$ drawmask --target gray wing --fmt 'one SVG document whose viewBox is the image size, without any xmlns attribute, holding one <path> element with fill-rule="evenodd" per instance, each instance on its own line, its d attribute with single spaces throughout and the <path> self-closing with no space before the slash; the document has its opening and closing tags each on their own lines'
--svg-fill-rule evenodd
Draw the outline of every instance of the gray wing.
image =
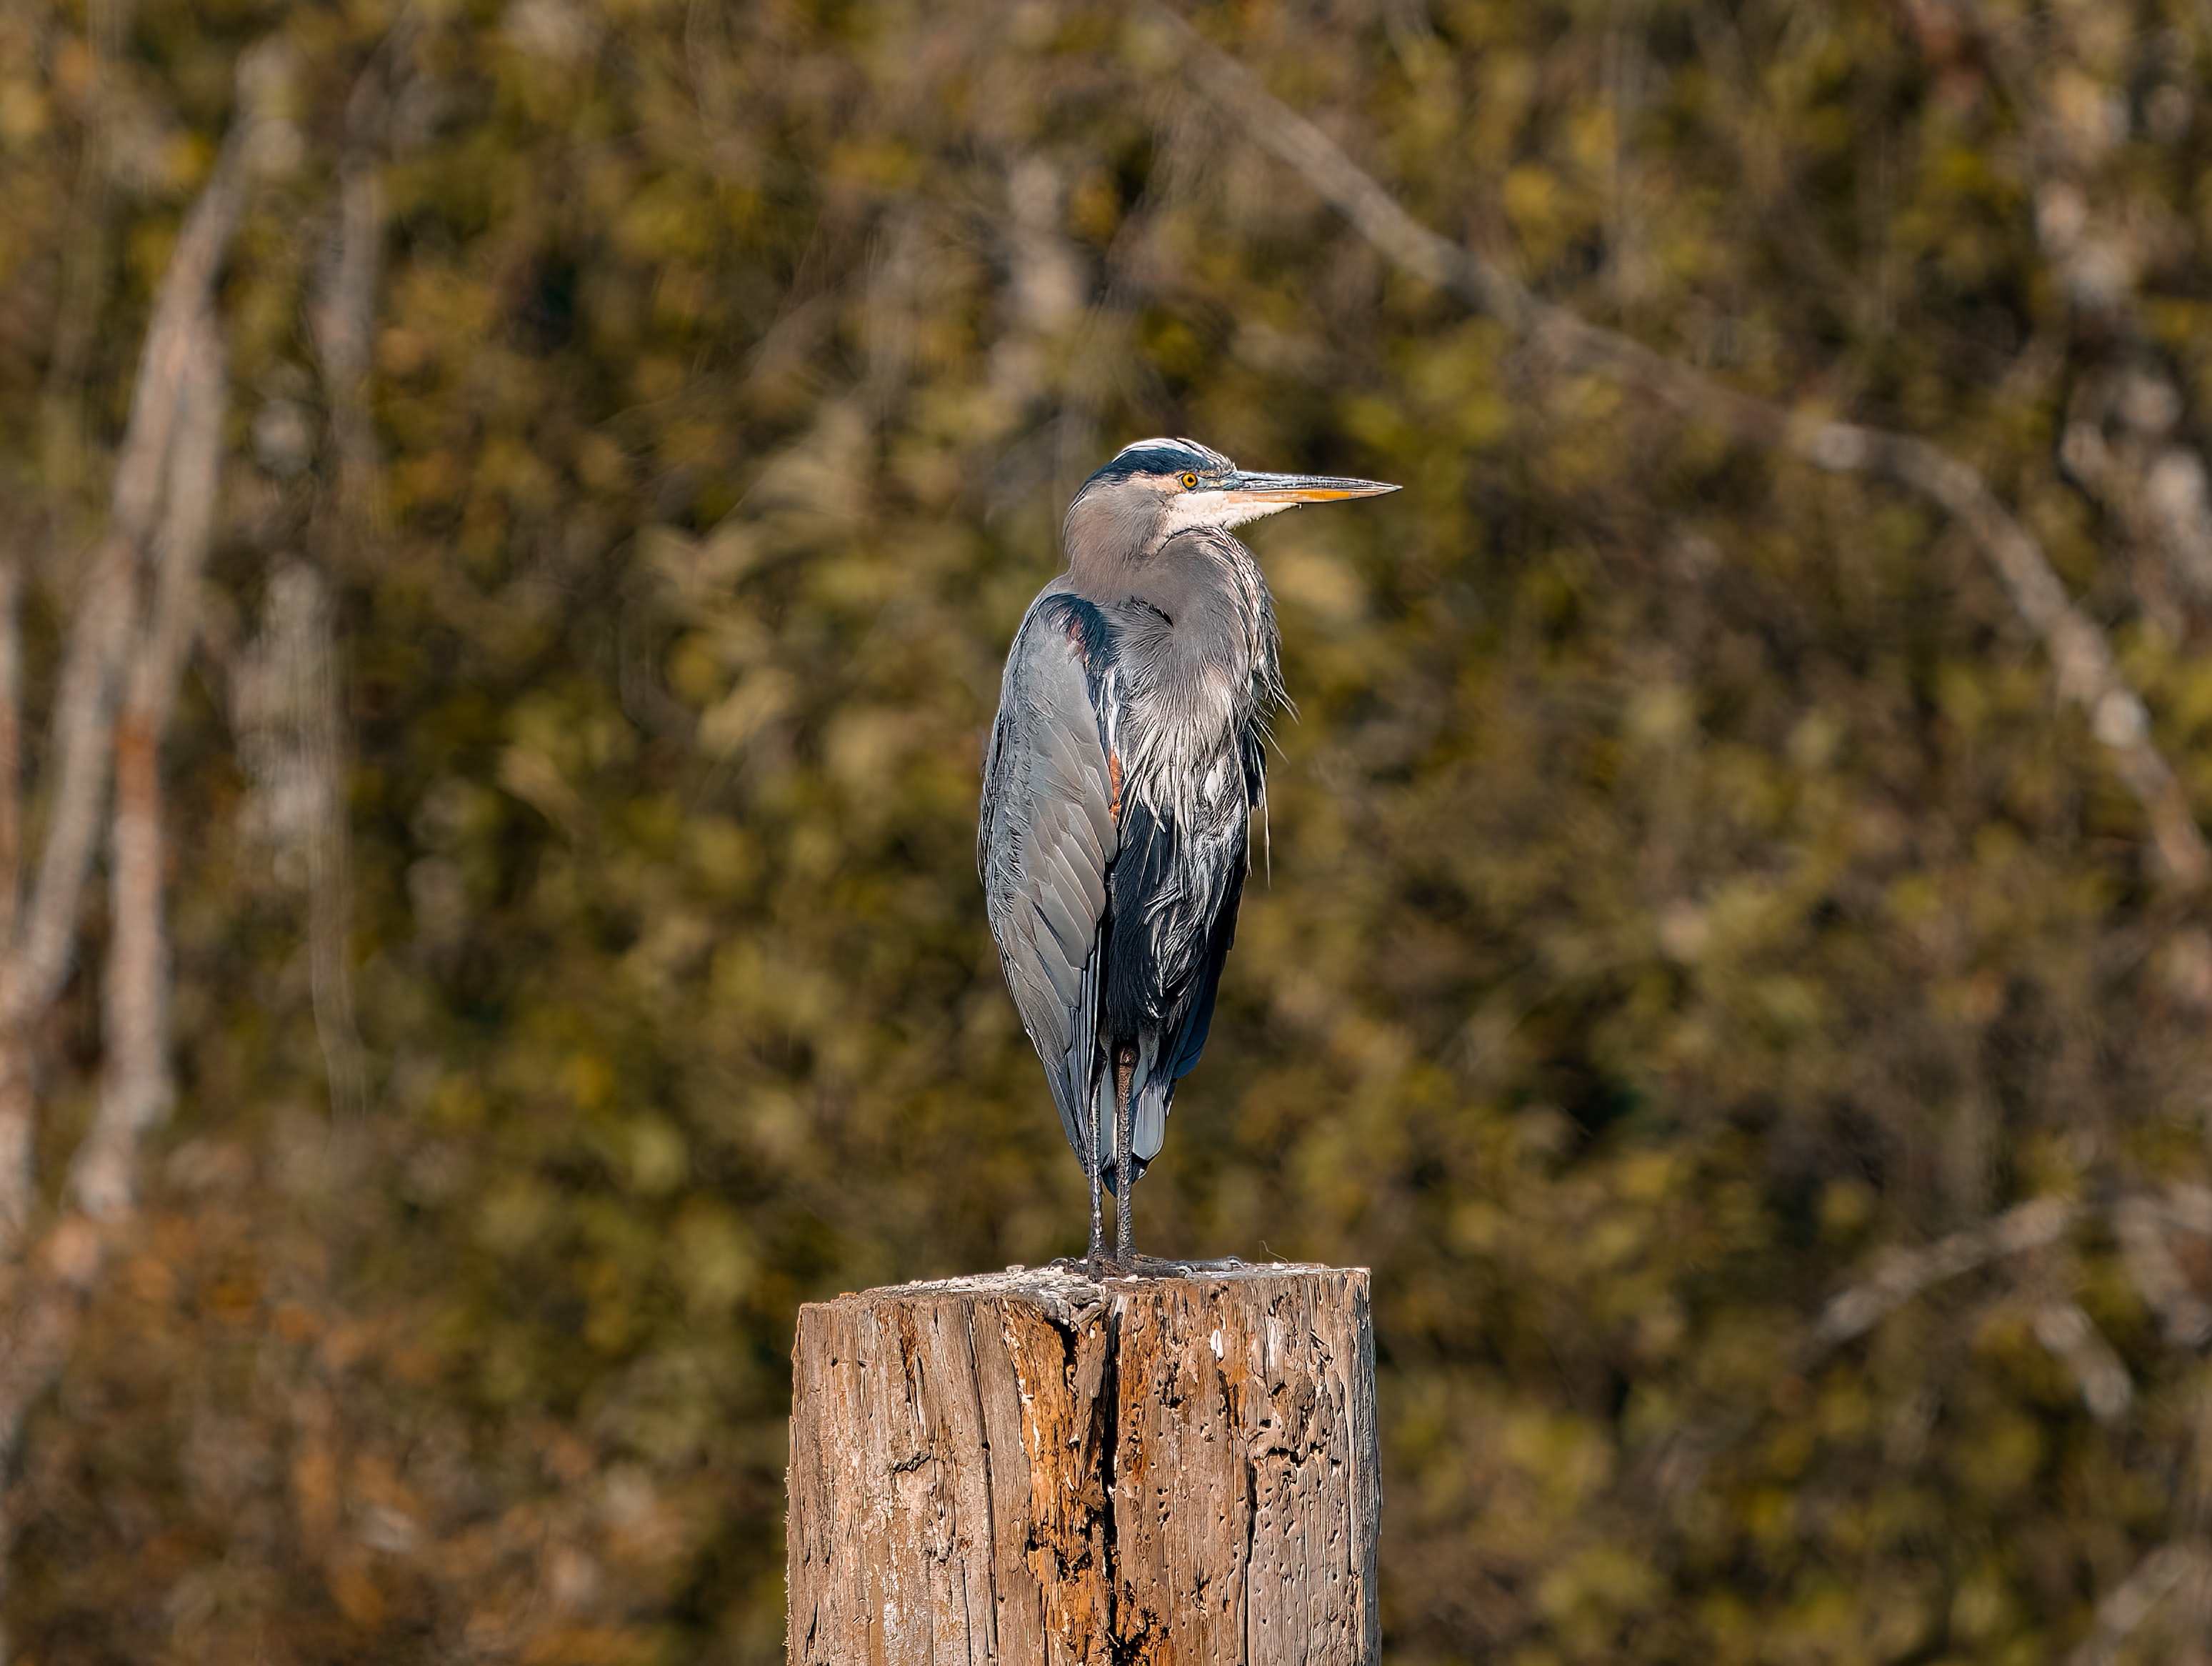
<svg viewBox="0 0 2212 1666">
<path fill-rule="evenodd" d="M 1048 593 L 1032 605 L 1010 651 L 985 775 L 977 852 L 988 915 L 1011 993 L 1046 1070 L 1069 1142 L 1089 1169 L 1094 1147 L 1088 1113 L 1103 960 L 1100 926 L 1107 907 L 1106 873 L 1119 846 L 1108 751 L 1093 694 L 1108 652 L 1109 628 L 1097 609 L 1073 596 Z"/>
</svg>

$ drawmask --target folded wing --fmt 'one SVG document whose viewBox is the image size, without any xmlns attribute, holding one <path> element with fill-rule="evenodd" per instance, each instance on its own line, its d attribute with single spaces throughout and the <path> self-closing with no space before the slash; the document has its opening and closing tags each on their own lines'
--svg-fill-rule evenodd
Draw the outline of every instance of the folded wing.
<svg viewBox="0 0 2212 1666">
<path fill-rule="evenodd" d="M 977 854 L 989 919 L 1011 992 L 1046 1070 L 1069 1142 L 1089 1170 L 1093 1162 L 1094 1136 L 1087 1114 L 1095 1063 L 1108 871 L 1116 854 L 1115 790 L 1100 711 L 1109 650 L 1109 625 L 1096 608 L 1072 595 L 1041 598 L 1024 620 L 1009 656 L 986 769 Z"/>
</svg>

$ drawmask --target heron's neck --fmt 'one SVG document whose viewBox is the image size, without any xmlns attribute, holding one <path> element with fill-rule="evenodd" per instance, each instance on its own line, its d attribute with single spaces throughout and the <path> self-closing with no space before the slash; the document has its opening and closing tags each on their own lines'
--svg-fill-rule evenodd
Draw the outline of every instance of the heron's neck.
<svg viewBox="0 0 2212 1666">
<path fill-rule="evenodd" d="M 1235 668 L 1237 677 L 1255 670 L 1269 691 L 1278 686 L 1276 635 L 1270 596 L 1257 562 L 1247 548 L 1228 533 L 1212 528 L 1169 535 L 1144 560 L 1102 565 L 1085 587 L 1085 574 L 1072 569 L 1069 587 L 1111 613 L 1133 602 L 1150 620 L 1127 622 L 1153 645 L 1147 652 L 1173 660 L 1193 659 L 1206 665 Z"/>
<path fill-rule="evenodd" d="M 1126 599 L 1137 590 L 1167 531 L 1158 499 L 1117 493 L 1098 493 L 1079 497 L 1068 512 L 1063 532 L 1072 589 L 1101 605 Z"/>
</svg>

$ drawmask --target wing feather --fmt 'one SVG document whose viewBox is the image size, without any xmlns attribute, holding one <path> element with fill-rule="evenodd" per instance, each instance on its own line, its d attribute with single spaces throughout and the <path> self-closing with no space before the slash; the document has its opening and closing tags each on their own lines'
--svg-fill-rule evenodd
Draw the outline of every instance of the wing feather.
<svg viewBox="0 0 2212 1666">
<path fill-rule="evenodd" d="M 1119 845 L 1111 808 L 1107 745 L 1094 693 L 1109 629 L 1098 611 L 1073 596 L 1048 593 L 1031 607 L 1010 651 L 987 766 L 978 854 L 989 917 L 1012 994 L 1046 1070 L 1069 1142 L 1088 1165 L 1093 1136 L 1089 1103 L 1093 1079 L 1108 872 Z"/>
<path fill-rule="evenodd" d="M 1077 968 L 1088 953 L 1097 927 L 1097 915 L 1085 906 L 1084 890 L 1073 872 L 1062 844 L 1054 844 L 1036 852 L 1037 909 Z"/>
</svg>

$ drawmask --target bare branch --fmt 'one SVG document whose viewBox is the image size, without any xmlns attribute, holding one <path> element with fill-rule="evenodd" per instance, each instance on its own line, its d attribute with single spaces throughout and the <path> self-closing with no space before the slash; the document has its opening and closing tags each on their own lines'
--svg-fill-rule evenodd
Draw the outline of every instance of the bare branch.
<svg viewBox="0 0 2212 1666">
<path fill-rule="evenodd" d="M 250 118 L 236 127 L 222 149 L 207 185 L 187 216 L 158 289 L 116 471 L 112 511 L 116 534 L 143 544 L 150 532 L 173 425 L 176 421 L 182 380 L 191 373 L 198 345 L 193 322 L 210 307 L 216 275 L 246 204 L 247 155 L 253 126 Z"/>
<path fill-rule="evenodd" d="M 2191 1183 L 2176 1183 L 2166 1187 L 2164 1207 L 2172 1221 L 2182 1230 L 2201 1236 L 2212 1237 L 2212 1188 Z"/>
<path fill-rule="evenodd" d="M 73 1158 L 69 1182 L 77 1206 L 94 1219 L 112 1220 L 126 1213 L 134 1201 L 133 1166 L 140 1133 L 166 1116 L 174 1095 L 167 1064 L 167 949 L 161 909 L 163 847 L 158 756 L 155 733 L 134 704 L 123 713 L 116 731 L 116 797 L 110 835 L 112 929 L 103 988 L 106 1070 L 94 1124 Z"/>
<path fill-rule="evenodd" d="M 2069 1666 L 2109 1666 L 2128 1638 L 2185 1577 L 2203 1578 L 2206 1557 L 2203 1546 L 2171 1542 L 2148 1554 L 2130 1574 L 2100 1602 L 2092 1630 L 2069 1657 Z"/>
<path fill-rule="evenodd" d="M 283 665 L 264 669 L 283 684 L 283 713 L 292 751 L 284 763 L 306 795 L 306 824 L 300 830 L 306 859 L 311 995 L 333 1112 L 344 1116 L 366 1103 L 365 1067 L 352 992 L 349 951 L 351 915 L 350 856 L 345 788 L 345 730 L 336 659 L 334 608 L 322 576 L 303 566 L 272 578 L 269 639 Z M 415 35 L 412 9 L 404 11 L 358 77 L 347 105 L 347 146 L 339 170 L 336 240 L 321 272 L 310 315 L 330 410 L 330 442 L 337 461 L 337 486 L 314 521 L 313 547 L 326 574 L 342 573 L 364 537 L 373 541 L 386 530 L 378 448 L 368 392 L 385 230 L 380 154 L 388 135 L 398 65 Z"/>
<path fill-rule="evenodd" d="M 27 1040 L 19 1034 L 0 1037 L 0 1249 L 13 1249 L 28 1228 L 34 1189 L 33 1164 L 35 1116 L 34 1085 Z"/>
<path fill-rule="evenodd" d="M 2193 1349 L 2212 1337 L 2212 1308 L 2195 1293 L 2168 1241 L 2170 1230 L 2179 1227 L 2187 1230 L 2183 1212 L 2146 1193 L 2123 1198 L 2112 1213 L 2123 1261 L 2139 1292 L 2160 1316 L 2168 1341 Z"/>
<path fill-rule="evenodd" d="M 112 1219 L 131 1207 L 136 1149 L 143 1132 L 166 1115 L 174 1097 L 168 1050 L 167 957 L 162 903 L 164 853 L 158 750 L 196 625 L 198 586 L 211 537 L 227 396 L 221 342 L 210 317 L 192 319 L 189 356 L 161 535 L 151 611 L 132 661 L 115 733 L 116 800 L 111 830 L 112 921 L 104 1000 L 109 1058 L 99 1110 L 72 1166 L 71 1188 L 80 1206 L 94 1219 Z"/>
<path fill-rule="evenodd" d="M 100 549 L 80 598 L 54 702 L 52 746 L 58 775 L 32 910 L 0 964 L 0 1243 L 13 1243 L 27 1225 L 32 1201 L 33 1074 L 28 1031 L 61 987 L 74 944 L 79 899 L 94 854 L 106 786 L 114 678 L 133 626 L 137 604 L 137 553 L 128 538 L 112 535 Z"/>
<path fill-rule="evenodd" d="M 337 462 L 337 520 L 340 527 L 363 527 L 374 533 L 384 527 L 377 444 L 367 395 L 376 293 L 381 259 L 385 212 L 380 173 L 368 155 L 349 152 L 342 167 L 337 198 L 337 238 L 309 313 L 330 407 L 331 435 Z"/>
<path fill-rule="evenodd" d="M 21 553 L 11 546 L 0 563 L 0 946 L 13 939 L 21 886 L 22 680 L 21 617 L 24 564 Z M 17 1037 L 0 1031 L 0 1243 L 15 1241 L 26 1224 L 32 1189 L 31 1162 L 34 1108 L 27 1057 Z"/>
<path fill-rule="evenodd" d="M 117 1166 L 101 1154 L 158 1111 L 167 1079 L 161 994 L 159 802 L 153 751 L 191 636 L 190 607 L 211 528 L 222 442 L 222 352 L 211 304 L 216 274 L 244 209 L 249 153 L 266 123 L 250 112 L 234 128 L 184 225 L 158 289 L 115 471 L 109 532 L 95 550 L 75 600 L 51 719 L 54 782 L 36 879 L 0 946 L 0 1247 L 14 1250 L 27 1230 L 35 1196 L 32 1155 L 35 1103 L 31 1029 L 59 993 L 73 952 L 82 896 L 100 836 L 119 696 L 130 714 L 119 759 L 128 786 L 116 823 L 116 950 L 134 999 L 151 976 L 156 1001 L 128 1008 L 111 1040 L 132 1061 L 129 1080 L 139 1110 L 100 1111 L 83 1155 L 91 1171 Z M 58 1367 L 82 1295 L 103 1254 L 94 1219 L 68 1213 L 23 1270 L 0 1369 L 0 1452 L 12 1447 L 23 1409 Z M 155 570 L 155 624 L 141 639 L 144 566 Z M 20 723 L 10 663 L 5 710 Z M 10 660 L 17 651 L 11 615 L 2 641 Z M 13 771 L 3 779 L 13 824 Z M 121 1156 L 127 1198 L 128 1144 Z M 115 1195 L 103 1180 L 90 1193 Z M 8 1525 L 0 1513 L 0 1553 Z"/>
<path fill-rule="evenodd" d="M 2019 121 L 2034 204 L 2033 228 L 2051 272 L 2077 314 L 2094 321 L 2086 336 L 2118 365 L 2086 379 L 2064 434 L 2061 453 L 2068 474 L 2142 546 L 2165 555 L 2165 569 L 2200 611 L 2212 599 L 2212 503 L 2203 457 L 2185 441 L 2185 392 L 2166 367 L 2139 295 L 2148 250 L 2140 223 L 2121 205 L 2127 198 L 2099 189 L 2099 174 L 2109 155 L 2087 130 L 2058 119 L 2054 81 L 2084 69 L 2078 49 L 2067 50 L 2070 27 L 2061 19 L 2006 15 L 1976 0 L 1956 0 L 1948 14 L 1977 39 L 1983 59 Z M 2162 584 L 2137 581 L 2147 608 L 2160 606 Z M 2099 420 L 2115 419 L 2109 440 Z"/>
<path fill-rule="evenodd" d="M 279 881 L 303 888 L 307 901 L 311 989 L 333 1111 L 344 1116 L 365 1102 L 364 1071 L 352 997 L 348 947 L 351 909 L 344 753 L 331 590 L 321 575 L 310 562 L 288 560 L 270 575 L 263 624 L 251 648 L 232 667 L 232 720 L 254 789 L 248 808 L 248 830 L 273 850 Z"/>
<path fill-rule="evenodd" d="M 374 426 L 368 397 L 377 292 L 381 271 L 386 217 L 381 167 L 402 62 L 416 35 L 419 22 L 411 5 L 406 5 L 357 77 L 346 104 L 346 147 L 339 163 L 336 236 L 320 270 L 309 316 L 330 410 L 331 436 L 337 463 L 337 526 L 342 533 L 364 528 L 372 537 L 386 530 Z"/>
<path fill-rule="evenodd" d="M 54 703 L 52 746 L 57 779 L 35 881 L 10 953 L 0 971 L 0 1025 L 20 1029 L 46 1007 L 60 988 L 74 942 L 77 903 L 93 856 L 106 781 L 106 738 L 112 717 L 115 677 L 135 621 L 137 552 L 128 538 L 113 534 L 100 548 L 81 590 Z"/>
<path fill-rule="evenodd" d="M 1933 1284 L 1968 1273 L 1997 1259 L 2048 1244 L 2060 1237 L 2075 1219 L 2079 1207 L 2069 1198 L 2045 1195 L 2015 1207 L 1980 1226 L 1961 1230 L 1920 1250 L 1893 1252 L 1873 1277 L 1832 1298 L 1814 1326 L 1808 1352 L 1812 1358 L 1864 1333 L 1887 1315 Z"/>
<path fill-rule="evenodd" d="M 2033 1324 L 2038 1340 L 2070 1370 L 2087 1408 L 2097 1420 L 2111 1426 L 2124 1417 L 2132 1402 L 2132 1383 L 2123 1363 L 2086 1312 L 2072 1299 L 2059 1298 L 2042 1303 L 2034 1312 Z"/>
<path fill-rule="evenodd" d="M 324 1055 L 332 1111 L 341 1116 L 359 1112 L 367 1105 L 366 1071 L 350 979 L 351 878 L 345 759 L 331 611 L 325 599 L 313 641 L 317 651 L 312 667 L 315 724 L 307 739 L 319 788 L 319 813 L 308 850 L 310 982 L 319 1041 Z"/>
<path fill-rule="evenodd" d="M 79 903 L 97 842 L 100 806 L 107 785 L 107 744 L 120 658 L 137 611 L 137 569 L 152 527 L 182 392 L 221 259 L 242 211 L 250 122 L 242 124 L 225 143 L 207 185 L 187 217 L 157 294 L 115 474 L 111 532 L 90 566 L 67 648 L 53 718 L 57 784 L 37 877 L 0 976 L 0 1034 L 20 1031 L 51 1005 L 68 970 Z M 4 1175 L 0 1175 L 0 1215 L 7 1210 Z"/>
<path fill-rule="evenodd" d="M 76 600 L 52 719 L 58 781 L 37 882 L 23 920 L 0 963 L 0 1242 L 14 1250 L 27 1230 L 34 1196 L 30 1139 L 35 1113 L 30 1028 L 58 993 L 74 945 L 80 897 L 100 832 L 111 743 L 117 787 L 111 825 L 112 932 L 105 988 L 107 1067 L 95 1119 L 71 1166 L 68 1207 L 33 1254 L 14 1268 L 0 1366 L 0 1469 L 13 1455 L 28 1408 L 63 1369 L 106 1252 L 107 1228 L 131 1208 L 138 1140 L 171 1103 L 159 745 L 192 636 L 199 580 L 212 534 L 221 470 L 226 395 L 222 343 L 211 302 L 215 275 L 244 207 L 246 155 L 263 122 L 250 113 L 234 129 L 185 225 L 159 289 L 117 469 L 112 523 Z M 0 1579 L 3 1579 L 14 1522 L 0 1503 Z"/>
<path fill-rule="evenodd" d="M 1176 37 L 1179 64 L 1255 141 L 1288 164 L 1381 252 L 1412 275 L 1455 296 L 1578 368 L 1625 380 L 1750 447 L 1789 452 L 1829 471 L 1887 476 L 1929 498 L 1960 522 L 1990 561 L 2021 617 L 2043 641 L 2055 664 L 2060 691 L 2087 713 L 2094 737 L 2112 753 L 2119 777 L 2145 807 L 2160 856 L 2174 883 L 2191 891 L 2212 877 L 2212 856 L 2170 764 L 2151 743 L 2144 705 L 2121 673 L 2101 630 L 2072 603 L 2038 542 L 1967 465 L 1919 438 L 1804 415 L 1735 390 L 1620 333 L 1591 325 L 1565 308 L 1537 297 L 1509 275 L 1419 223 L 1320 131 L 1270 95 L 1243 65 L 1212 46 L 1174 12 L 1155 3 L 1146 13 Z"/>
<path fill-rule="evenodd" d="M 179 403 L 179 421 L 162 522 L 155 545 L 153 607 L 127 674 L 123 718 L 142 723 L 157 738 L 167 727 L 186 658 L 197 634 L 198 592 L 213 535 L 222 458 L 222 445 L 228 392 L 222 342 L 211 314 L 204 313 L 194 320 L 190 364 Z"/>
</svg>

